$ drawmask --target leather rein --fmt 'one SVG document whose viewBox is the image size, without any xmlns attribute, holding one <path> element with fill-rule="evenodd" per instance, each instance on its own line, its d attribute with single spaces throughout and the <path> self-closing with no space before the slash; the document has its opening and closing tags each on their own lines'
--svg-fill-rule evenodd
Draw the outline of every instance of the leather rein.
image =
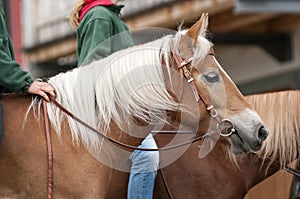
<svg viewBox="0 0 300 199">
<path fill-rule="evenodd" d="M 225 136 L 229 136 L 236 131 L 233 124 L 229 119 L 223 119 L 217 111 L 203 93 L 198 90 L 194 82 L 194 77 L 193 79 L 191 72 L 186 67 L 192 63 L 192 59 L 187 60 L 183 59 L 172 50 L 172 53 L 176 62 L 179 71 L 188 82 L 194 94 L 196 101 L 199 102 L 200 100 L 204 103 L 212 118 L 216 119 L 219 124 L 223 124 L 227 122 L 231 124 L 231 130 L 228 134 L 224 134 L 220 133 L 220 135 Z M 175 145 L 163 148 L 139 148 L 135 146 L 129 145 L 109 137 L 99 131 L 95 128 L 91 126 L 76 116 L 64 107 L 58 102 L 57 102 L 55 98 L 49 95 L 51 102 L 57 106 L 60 110 L 80 124 L 104 138 L 112 142 L 113 143 L 126 148 L 134 150 L 151 151 L 162 151 L 169 150 L 187 145 L 203 139 L 206 135 L 193 137 L 191 140 Z M 214 56 L 214 52 L 209 52 L 208 55 Z"/>
<path fill-rule="evenodd" d="M 294 169 L 288 166 L 284 166 L 283 169 L 287 172 L 299 178 L 300 178 L 300 171 L 296 169 Z"/>
<path fill-rule="evenodd" d="M 233 133 L 235 133 L 235 129 L 233 123 L 228 119 L 223 119 L 207 98 L 203 93 L 199 91 L 195 84 L 194 79 L 190 71 L 187 66 L 191 65 L 192 58 L 188 59 L 182 59 L 175 51 L 174 44 L 172 41 L 171 46 L 171 52 L 173 56 L 177 66 L 178 71 L 180 72 L 183 82 L 184 77 L 188 82 L 192 90 L 195 97 L 196 102 L 202 101 L 205 105 L 207 110 L 210 114 L 212 118 L 216 119 L 219 124 L 229 123 L 231 126 L 230 131 L 225 134 L 219 132 L 221 136 L 229 136 Z M 107 136 L 77 117 L 59 103 L 58 103 L 54 97 L 49 96 L 51 102 L 57 106 L 60 110 L 80 124 L 92 131 L 96 133 L 105 139 L 110 141 L 115 144 L 132 150 L 151 151 L 164 151 L 173 149 L 192 144 L 193 143 L 204 139 L 208 135 L 196 136 L 185 142 L 171 146 L 162 148 L 139 148 L 119 141 Z M 48 199 L 52 199 L 53 185 L 53 159 L 51 139 L 50 132 L 50 127 L 47 109 L 47 105 L 45 101 L 43 102 L 44 114 L 45 126 L 47 146 L 48 166 L 48 180 L 47 193 Z M 214 56 L 214 54 L 211 50 L 208 55 Z M 167 186 L 166 181 L 164 186 Z M 173 130 L 169 132 L 174 132 Z"/>
</svg>

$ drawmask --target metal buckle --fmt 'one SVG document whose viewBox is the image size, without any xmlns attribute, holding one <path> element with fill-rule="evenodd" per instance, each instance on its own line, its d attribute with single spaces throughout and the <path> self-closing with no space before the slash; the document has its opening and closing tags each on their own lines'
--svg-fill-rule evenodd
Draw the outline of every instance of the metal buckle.
<svg viewBox="0 0 300 199">
<path fill-rule="evenodd" d="M 210 113 L 211 117 L 216 118 L 219 114 L 217 110 L 213 109 L 213 110 L 215 113 L 214 115 L 212 111 L 210 111 Z"/>
<path fill-rule="evenodd" d="M 181 62 L 180 64 L 180 68 L 181 68 L 189 64 L 191 62 L 188 60 L 183 60 L 182 64 Z"/>
<path fill-rule="evenodd" d="M 193 81 L 194 79 L 195 78 L 191 78 L 187 80 L 188 82 L 189 83 Z"/>
<path fill-rule="evenodd" d="M 206 108 L 208 109 L 206 110 L 211 111 L 209 110 L 213 109 L 213 105 L 210 106 Z"/>
<path fill-rule="evenodd" d="M 191 77 L 191 72 L 187 69 L 183 71 L 185 72 L 183 73 L 190 75 Z"/>
</svg>

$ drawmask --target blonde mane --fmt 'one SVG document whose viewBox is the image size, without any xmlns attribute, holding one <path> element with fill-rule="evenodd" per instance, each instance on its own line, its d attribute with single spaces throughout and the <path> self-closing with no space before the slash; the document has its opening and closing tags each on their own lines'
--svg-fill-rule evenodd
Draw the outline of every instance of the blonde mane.
<svg viewBox="0 0 300 199">
<path fill-rule="evenodd" d="M 269 135 L 264 144 L 259 156 L 266 160 L 270 161 L 270 164 L 275 161 L 279 161 L 282 167 L 294 160 L 298 157 L 299 152 L 300 136 L 300 91 L 285 91 L 283 92 L 279 92 L 247 96 L 247 100 L 254 108 L 261 117 L 269 130 Z"/>
<path fill-rule="evenodd" d="M 167 90 L 161 64 L 162 60 L 169 67 L 170 40 L 174 37 L 170 36 L 165 37 L 149 43 L 119 51 L 104 59 L 92 62 L 92 63 L 83 67 L 77 68 L 69 72 L 60 74 L 49 79 L 49 83 L 55 88 L 57 96 L 56 100 L 75 115 L 97 129 L 105 135 L 109 129 L 112 120 L 122 129 L 126 126 L 127 118 L 132 116 L 148 123 L 155 124 L 164 120 L 164 114 L 167 109 L 172 111 L 179 110 L 184 111 L 182 106 L 174 100 Z M 101 140 L 97 134 L 91 131 L 64 114 L 53 103 L 48 103 L 47 106 L 50 120 L 58 135 L 61 135 L 61 124 L 66 117 L 72 134 L 73 141 L 80 142 L 85 146 L 95 151 L 101 148 Z M 196 50 L 208 52 L 210 45 L 201 45 L 201 50 Z M 181 34 L 177 33 L 174 38 L 176 44 L 178 43 Z M 170 71 L 168 80 L 171 82 Z M 195 55 L 199 61 L 199 55 Z M 202 53 L 203 54 L 202 59 L 206 54 Z"/>
</svg>

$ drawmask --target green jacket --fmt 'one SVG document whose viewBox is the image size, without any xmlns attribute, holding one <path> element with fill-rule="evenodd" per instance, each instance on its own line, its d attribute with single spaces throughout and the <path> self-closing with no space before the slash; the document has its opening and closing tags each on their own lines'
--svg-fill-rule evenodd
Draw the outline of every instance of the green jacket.
<svg viewBox="0 0 300 199">
<path fill-rule="evenodd" d="M 14 56 L 14 52 L 11 40 L 9 35 L 7 31 L 5 20 L 6 20 L 3 8 L 1 2 L 0 5 L 0 93 L 7 92 L 14 92 L 27 91 L 27 90 L 33 81 L 31 77 L 28 72 L 23 71 L 20 66 L 16 61 Z"/>
<path fill-rule="evenodd" d="M 130 33 L 128 28 L 124 22 L 119 18 L 120 11 L 123 6 L 119 5 L 113 5 L 108 7 L 104 6 L 97 6 L 88 11 L 80 23 L 77 32 L 77 37 L 78 41 L 77 50 L 78 66 L 84 65 L 94 60 L 100 59 L 108 56 L 114 52 L 128 47 L 133 45 L 133 41 Z"/>
</svg>

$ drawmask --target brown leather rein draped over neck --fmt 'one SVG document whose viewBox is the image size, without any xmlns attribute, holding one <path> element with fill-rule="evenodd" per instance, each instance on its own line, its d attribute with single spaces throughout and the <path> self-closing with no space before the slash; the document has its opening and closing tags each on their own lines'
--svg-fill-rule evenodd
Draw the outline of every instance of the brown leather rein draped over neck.
<svg viewBox="0 0 300 199">
<path fill-rule="evenodd" d="M 47 187 L 47 197 L 48 199 L 52 199 L 53 185 L 53 160 L 52 145 L 50 131 L 50 127 L 48 114 L 47 109 L 47 103 L 44 99 L 43 104 L 44 117 L 45 127 L 46 139 L 47 149 L 48 167 Z"/>
</svg>

